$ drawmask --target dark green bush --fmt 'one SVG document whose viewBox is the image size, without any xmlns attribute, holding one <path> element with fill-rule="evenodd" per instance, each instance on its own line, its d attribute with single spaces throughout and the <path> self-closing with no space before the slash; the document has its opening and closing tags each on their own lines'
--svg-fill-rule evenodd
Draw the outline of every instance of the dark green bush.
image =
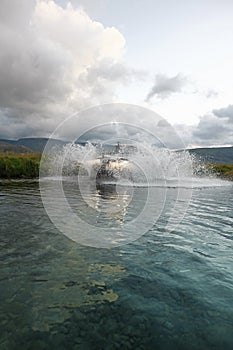
<svg viewBox="0 0 233 350">
<path fill-rule="evenodd" d="M 4 154 L 0 154 L 0 178 L 34 178 L 39 176 L 39 171 L 40 161 L 41 155 L 32 153 L 30 154 L 8 154 L 2 153 Z"/>
</svg>

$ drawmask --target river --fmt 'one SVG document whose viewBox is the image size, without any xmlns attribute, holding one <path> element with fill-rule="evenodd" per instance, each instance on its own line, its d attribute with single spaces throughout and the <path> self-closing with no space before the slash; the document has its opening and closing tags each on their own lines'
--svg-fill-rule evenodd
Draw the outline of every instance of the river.
<svg viewBox="0 0 233 350">
<path fill-rule="evenodd" d="M 0 314 L 0 349 L 57 349 L 163 349 L 232 350 L 233 343 L 233 187 L 227 183 L 216 186 L 205 186 L 193 188 L 191 199 L 179 224 L 174 226 L 174 230 L 167 230 L 168 211 L 163 210 L 147 232 L 131 242 L 127 244 L 105 248 L 84 245 L 72 240 L 58 230 L 50 220 L 44 208 L 41 198 L 38 181 L 28 181 L 1 181 L 0 186 L 0 229 L 1 261 L 0 284 L 1 297 Z M 116 198 L 114 190 L 108 187 L 86 193 L 86 200 L 101 207 L 109 208 Z M 75 190 L 70 192 L 71 207 L 79 211 L 83 196 L 77 186 Z M 128 209 L 127 205 L 123 216 L 117 213 L 109 218 L 109 225 L 124 222 Z M 82 212 L 82 216 L 92 224 L 96 219 L 92 210 Z M 171 203 L 176 195 L 176 188 L 167 188 L 167 203 Z M 117 198 L 129 198 L 131 192 L 125 187 L 124 191 L 118 191 Z M 147 188 L 134 189 L 137 198 L 143 198 Z M 153 198 L 160 198 L 161 188 L 153 187 L 152 192 Z M 101 227 L 101 220 L 107 220 L 99 215 L 95 225 Z M 45 186 L 53 188 L 54 182 L 47 181 Z M 54 205 L 60 206 L 54 197 Z M 82 232 L 82 226 L 76 229 Z"/>
</svg>

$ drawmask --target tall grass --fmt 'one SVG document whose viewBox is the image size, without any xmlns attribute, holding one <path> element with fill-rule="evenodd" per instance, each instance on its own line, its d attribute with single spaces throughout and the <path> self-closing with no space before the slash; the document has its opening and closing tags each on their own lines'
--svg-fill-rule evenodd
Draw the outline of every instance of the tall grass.
<svg viewBox="0 0 233 350">
<path fill-rule="evenodd" d="M 40 164 L 41 154 L 35 153 L 24 153 L 20 154 L 12 153 L 0 153 L 0 178 L 35 178 L 39 176 L 39 168 Z"/>
<path fill-rule="evenodd" d="M 0 153 L 0 178 L 8 179 L 21 178 L 39 178 L 39 170 L 40 166 L 41 154 L 37 153 Z M 233 180 L 233 164 L 208 164 L 207 169 L 211 170 L 209 171 L 217 176 L 231 180 Z M 75 166 L 75 172 L 73 168 L 72 169 L 71 175 L 78 173 L 79 167 Z M 70 175 L 69 169 L 64 169 L 64 175 Z M 47 170 L 45 166 L 44 172 L 46 174 L 48 170 Z"/>
<path fill-rule="evenodd" d="M 233 180 L 233 164 L 212 164 L 210 167 L 211 172 L 220 177 L 225 178 L 231 180 Z"/>
</svg>

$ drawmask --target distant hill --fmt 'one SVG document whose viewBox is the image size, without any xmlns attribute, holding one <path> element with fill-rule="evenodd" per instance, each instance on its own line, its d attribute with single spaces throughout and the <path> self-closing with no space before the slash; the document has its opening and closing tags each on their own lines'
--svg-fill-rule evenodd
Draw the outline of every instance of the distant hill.
<svg viewBox="0 0 233 350">
<path fill-rule="evenodd" d="M 19 145 L 15 145 L 8 143 L 4 142 L 0 142 L 0 153 L 21 153 L 19 154 L 26 153 L 32 153 L 32 150 L 24 146 Z"/>
<path fill-rule="evenodd" d="M 218 147 L 214 148 L 202 148 L 192 149 L 188 150 L 190 153 L 195 155 L 202 161 L 206 163 L 217 164 L 233 164 L 233 147 L 222 147 L 216 148 Z"/>
<path fill-rule="evenodd" d="M 19 153 L 30 152 L 30 151 L 38 153 L 42 153 L 46 144 L 49 139 L 47 138 L 20 138 L 22 139 L 14 140 L 4 139 L 0 139 L 0 146 L 2 145 L 2 148 L 0 147 L 0 152 L 12 152 Z M 206 163 L 217 164 L 233 164 L 233 147 L 219 147 L 214 148 L 203 148 L 189 149 L 190 154 L 194 154 L 197 158 Z M 56 139 L 50 139 L 51 148 L 54 147 L 60 148 L 69 142 Z M 85 142 L 79 144 L 85 145 Z M 9 148 L 13 146 L 16 148 Z"/>
<path fill-rule="evenodd" d="M 10 144 L 11 145 L 17 147 L 25 147 L 33 152 L 40 153 L 42 153 L 49 139 L 47 138 L 23 138 L 16 140 L 0 139 L 0 143 Z M 67 143 L 65 142 L 60 140 L 54 139 L 50 139 L 50 143 L 51 147 L 57 146 L 55 147 L 61 147 Z"/>
</svg>

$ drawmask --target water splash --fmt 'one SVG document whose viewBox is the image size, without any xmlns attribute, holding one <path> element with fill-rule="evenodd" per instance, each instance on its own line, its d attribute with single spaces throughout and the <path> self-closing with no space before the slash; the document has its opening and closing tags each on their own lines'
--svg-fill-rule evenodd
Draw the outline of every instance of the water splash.
<svg viewBox="0 0 233 350">
<path fill-rule="evenodd" d="M 116 151 L 115 146 L 100 144 L 94 145 L 88 142 L 85 146 L 73 143 L 65 145 L 62 149 L 52 153 L 44 158 L 41 167 L 41 176 L 46 174 L 55 179 L 61 175 L 71 182 L 73 177 L 78 175 L 84 181 L 95 181 L 101 168 L 105 164 L 104 166 L 112 176 L 107 176 L 102 179 L 102 183 L 115 184 L 122 186 L 147 187 L 190 188 L 196 188 L 222 186 L 232 185 L 230 182 L 218 179 L 208 172 L 207 167 L 187 151 L 176 151 L 163 148 L 159 148 L 145 143 L 137 143 L 133 145 L 120 145 Z"/>
</svg>

